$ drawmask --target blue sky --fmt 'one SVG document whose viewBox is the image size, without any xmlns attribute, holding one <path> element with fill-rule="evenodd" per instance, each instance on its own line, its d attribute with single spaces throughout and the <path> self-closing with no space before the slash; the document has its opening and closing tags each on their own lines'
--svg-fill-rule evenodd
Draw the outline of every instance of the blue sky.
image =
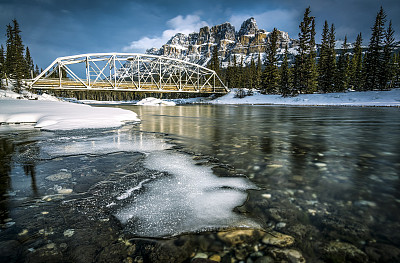
<svg viewBox="0 0 400 263">
<path fill-rule="evenodd" d="M 160 0 L 137 1 L 119 0 L 89 1 L 83 0 L 65 0 L 61 1 L 51 0 L 0 0 L 0 42 L 5 45 L 6 25 L 10 23 L 13 18 L 17 19 L 20 25 L 24 44 L 29 46 L 34 63 L 45 69 L 56 57 L 63 56 L 99 52 L 143 52 L 152 46 L 159 47 L 168 40 L 170 36 L 178 32 L 187 33 L 197 31 L 202 26 L 207 25 L 211 26 L 230 21 L 238 31 L 242 22 L 249 17 L 255 17 L 259 28 L 271 31 L 274 27 L 287 32 L 291 38 L 298 38 L 298 27 L 306 7 L 310 5 L 312 14 L 316 17 L 317 33 L 316 40 L 320 42 L 322 26 L 325 20 L 336 25 L 336 39 L 343 39 L 346 34 L 351 42 L 360 31 L 363 35 L 364 44 L 368 44 L 374 19 L 381 5 L 387 13 L 388 20 L 392 20 L 397 40 L 400 40 L 400 0 L 311 0 L 307 1 L 295 0 L 253 0 L 249 1 L 223 0 L 203 0 L 199 1 L 179 0 L 164 1 Z"/>
</svg>

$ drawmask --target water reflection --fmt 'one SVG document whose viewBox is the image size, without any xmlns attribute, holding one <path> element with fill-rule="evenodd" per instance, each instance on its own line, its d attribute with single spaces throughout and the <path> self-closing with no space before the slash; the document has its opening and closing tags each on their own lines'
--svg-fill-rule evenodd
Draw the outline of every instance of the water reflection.
<svg viewBox="0 0 400 263">
<path fill-rule="evenodd" d="M 0 137 L 0 223 L 4 223 L 4 220 L 8 218 L 8 214 L 7 195 L 8 191 L 11 186 L 11 181 L 10 177 L 11 169 L 11 162 L 14 151 L 14 146 L 10 139 Z"/>
<path fill-rule="evenodd" d="M 379 233 L 378 237 L 400 246 L 400 238 L 394 233 L 397 226 L 396 217 L 400 216 L 399 198 L 400 172 L 400 111 L 395 108 L 298 107 L 240 106 L 202 106 L 154 107 L 133 107 L 142 119 L 141 129 L 147 131 L 167 133 L 187 150 L 216 157 L 224 163 L 230 164 L 265 189 L 266 196 L 273 192 L 269 205 L 262 209 L 278 209 L 275 214 L 266 210 L 259 216 L 277 225 L 282 221 L 296 225 L 292 216 L 313 218 L 312 224 L 319 228 L 326 237 L 334 240 L 342 238 L 356 242 L 366 242 L 368 235 L 359 233 Z M 249 201 L 249 207 L 254 207 L 259 201 L 259 195 L 253 194 Z M 341 221 L 352 226 L 345 230 L 339 227 Z M 382 230 L 381 224 L 385 225 L 386 230 Z M 356 225 L 363 230 L 358 231 Z M 285 210 L 291 212 L 286 215 Z"/>
<path fill-rule="evenodd" d="M 0 220 L 1 224 L 10 219 L 10 215 L 9 215 L 12 204 L 11 197 L 18 196 L 23 199 L 26 197 L 35 198 L 39 197 L 35 160 L 39 155 L 39 147 L 36 142 L 30 138 L 35 133 L 30 131 L 16 131 L 2 131 L 0 135 Z"/>
</svg>

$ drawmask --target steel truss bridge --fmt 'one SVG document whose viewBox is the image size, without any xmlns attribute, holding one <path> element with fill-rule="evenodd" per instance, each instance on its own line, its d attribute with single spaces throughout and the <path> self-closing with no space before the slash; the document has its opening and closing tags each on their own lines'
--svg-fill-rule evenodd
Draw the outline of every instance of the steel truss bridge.
<svg viewBox="0 0 400 263">
<path fill-rule="evenodd" d="M 227 93 L 229 90 L 214 71 L 202 66 L 192 63 L 177 59 L 161 56 L 133 53 L 94 53 L 70 56 L 59 57 L 29 84 L 31 88 L 45 90 L 105 90 L 159 92 L 213 93 Z"/>
</svg>

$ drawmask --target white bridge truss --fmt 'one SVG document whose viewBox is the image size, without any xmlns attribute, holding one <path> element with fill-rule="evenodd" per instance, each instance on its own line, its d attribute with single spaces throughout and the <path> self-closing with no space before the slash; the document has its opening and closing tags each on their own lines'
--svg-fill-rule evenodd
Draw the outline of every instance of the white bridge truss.
<svg viewBox="0 0 400 263">
<path fill-rule="evenodd" d="M 177 59 L 161 56 L 133 53 L 92 53 L 58 58 L 30 83 L 31 88 L 37 89 L 72 90 L 114 90 L 137 91 L 160 92 L 182 92 L 205 93 L 225 93 L 229 91 L 216 73 L 216 72 L 205 67 L 192 63 Z"/>
</svg>

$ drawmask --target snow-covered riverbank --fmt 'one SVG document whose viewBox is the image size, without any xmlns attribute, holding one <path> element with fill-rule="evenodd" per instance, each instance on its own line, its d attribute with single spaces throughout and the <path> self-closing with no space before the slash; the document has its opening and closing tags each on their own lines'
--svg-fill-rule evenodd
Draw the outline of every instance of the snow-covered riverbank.
<svg viewBox="0 0 400 263">
<path fill-rule="evenodd" d="M 0 90 L 0 123 L 35 123 L 35 127 L 50 130 L 65 130 L 87 128 L 99 128 L 118 127 L 122 125 L 126 122 L 131 122 L 140 121 L 138 117 L 134 112 L 116 108 L 107 108 L 93 107 L 83 104 L 64 102 L 46 94 L 40 95 L 32 94 L 26 91 L 21 95 L 8 90 Z M 222 97 L 212 100 L 188 99 L 173 100 L 174 102 L 168 102 L 164 100 L 157 100 L 157 105 L 167 105 L 197 103 L 226 104 L 274 105 L 328 106 L 383 106 L 400 107 L 400 89 L 395 89 L 388 91 L 349 92 L 341 93 L 315 94 L 304 94 L 294 97 L 283 97 L 279 95 L 264 95 L 256 92 L 251 96 L 247 96 L 243 98 L 235 98 L 235 90 Z M 149 105 L 148 101 L 147 103 L 137 103 L 137 105 Z"/>
<path fill-rule="evenodd" d="M 251 96 L 247 96 L 243 98 L 235 98 L 235 91 L 232 91 L 226 95 L 209 102 L 213 104 L 247 104 L 260 105 L 264 104 L 279 105 L 291 105 L 314 106 L 391 106 L 400 107 L 400 89 L 394 89 L 389 91 L 378 91 L 356 92 L 335 93 L 319 94 L 302 94 L 295 97 L 287 97 L 285 98 L 280 95 L 264 95 L 256 92 Z"/>
<path fill-rule="evenodd" d="M 78 104 L 61 101 L 54 97 L 45 94 L 40 96 L 27 93 L 22 96 L 13 92 L 0 90 L 0 123 L 6 123 L 10 124 L 17 123 L 35 123 L 34 127 L 49 130 L 66 130 L 92 128 L 101 128 L 118 127 L 122 125 L 126 122 L 133 122 L 140 121 L 136 113 L 130 111 L 117 108 L 108 108 L 92 107 L 88 105 Z"/>
</svg>

